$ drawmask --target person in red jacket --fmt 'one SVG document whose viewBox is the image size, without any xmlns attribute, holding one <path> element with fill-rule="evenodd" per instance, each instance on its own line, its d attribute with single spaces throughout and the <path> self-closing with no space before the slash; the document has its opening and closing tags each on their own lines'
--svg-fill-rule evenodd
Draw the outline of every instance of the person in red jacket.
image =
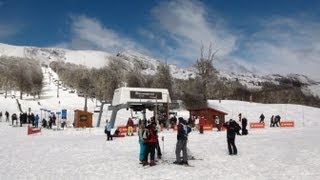
<svg viewBox="0 0 320 180">
<path fill-rule="evenodd" d="M 132 119 L 130 118 L 128 118 L 127 125 L 127 135 L 129 136 L 133 136 L 133 131 L 134 123 Z"/>
<path fill-rule="evenodd" d="M 144 155 L 144 159 L 143 166 L 149 165 L 152 166 L 156 165 L 155 161 L 155 151 L 156 145 L 158 138 L 156 127 L 156 123 L 154 122 L 148 124 L 145 131 L 143 135 L 144 142 L 146 150 Z M 148 162 L 148 157 L 150 153 L 150 165 Z"/>
<path fill-rule="evenodd" d="M 199 131 L 202 135 L 203 133 L 203 128 L 205 124 L 205 120 L 204 117 L 201 117 L 199 121 Z"/>
</svg>

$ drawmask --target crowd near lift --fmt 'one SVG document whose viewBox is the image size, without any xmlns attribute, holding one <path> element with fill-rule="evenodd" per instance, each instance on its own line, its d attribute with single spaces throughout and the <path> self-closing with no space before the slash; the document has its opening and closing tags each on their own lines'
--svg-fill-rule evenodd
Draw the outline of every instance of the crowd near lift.
<svg viewBox="0 0 320 180">
<path fill-rule="evenodd" d="M 134 111 L 141 111 L 144 119 L 146 119 L 146 109 L 153 111 L 155 115 L 155 119 L 158 120 L 157 115 L 160 108 L 165 110 L 168 118 L 169 109 L 169 105 L 171 101 L 168 89 L 154 88 L 140 88 L 126 87 L 122 87 L 115 90 L 111 106 L 107 109 L 112 111 L 110 122 L 111 126 L 114 127 L 115 122 L 117 114 L 120 109 L 125 109 L 129 110 L 130 109 Z M 101 118 L 99 117 L 97 126 L 99 127 Z"/>
</svg>

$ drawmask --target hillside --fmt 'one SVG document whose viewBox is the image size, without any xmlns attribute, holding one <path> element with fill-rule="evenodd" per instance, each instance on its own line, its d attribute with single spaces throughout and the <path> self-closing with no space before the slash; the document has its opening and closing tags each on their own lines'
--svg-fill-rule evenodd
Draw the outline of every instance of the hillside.
<svg viewBox="0 0 320 180">
<path fill-rule="evenodd" d="M 113 55 L 109 53 L 99 51 L 83 50 L 71 50 L 55 48 L 43 48 L 20 46 L 13 46 L 0 43 L 0 56 L 12 56 L 30 58 L 35 59 L 47 64 L 53 61 L 62 61 L 76 64 L 80 64 L 90 68 L 100 68 L 108 64 L 109 60 L 116 57 L 121 59 L 130 67 L 136 66 L 140 68 L 142 74 L 149 75 L 154 75 L 159 64 L 165 62 L 162 60 L 153 58 L 149 56 L 130 50 Z M 311 96 L 320 97 L 320 83 L 312 80 L 306 76 L 297 74 L 290 74 L 285 76 L 274 74 L 261 76 L 254 74 L 248 71 L 242 70 L 243 73 L 230 72 L 228 71 L 218 69 L 217 75 L 224 84 L 233 83 L 238 83 L 244 86 L 241 91 L 246 91 L 242 95 L 240 92 L 224 98 L 244 99 L 237 97 L 243 95 L 250 94 L 255 94 L 255 96 L 265 96 L 262 98 L 256 98 L 256 102 L 269 102 L 264 99 L 273 99 L 267 94 L 271 91 L 278 91 L 279 102 L 291 102 L 285 99 L 281 100 L 284 95 L 288 93 L 287 90 L 291 91 L 293 87 L 296 92 L 291 92 L 292 96 L 299 96 L 298 100 L 294 101 L 294 103 L 303 103 L 311 100 L 305 100 L 306 96 Z M 181 68 L 173 64 L 169 64 L 171 74 L 173 78 L 184 80 L 195 77 L 196 73 L 194 68 Z M 227 87 L 230 91 L 238 91 L 238 89 L 231 89 L 237 86 L 232 85 Z M 274 103 L 277 101 L 269 101 Z M 258 94 L 255 93 L 259 90 Z M 279 88 L 281 92 L 279 94 Z"/>
</svg>

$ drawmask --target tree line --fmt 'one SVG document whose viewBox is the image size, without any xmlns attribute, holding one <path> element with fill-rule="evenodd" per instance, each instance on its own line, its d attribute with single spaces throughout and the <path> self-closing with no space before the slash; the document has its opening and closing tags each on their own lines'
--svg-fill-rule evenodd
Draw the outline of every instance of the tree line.
<svg viewBox="0 0 320 180">
<path fill-rule="evenodd" d="M 0 59 L 0 85 L 1 89 L 5 91 L 5 98 L 9 90 L 16 90 L 20 92 L 20 98 L 21 100 L 24 93 L 29 95 L 36 96 L 40 99 L 40 94 L 43 87 L 43 76 L 41 68 L 40 62 L 33 59 L 15 57 L 11 57 L 1 56 Z"/>
</svg>

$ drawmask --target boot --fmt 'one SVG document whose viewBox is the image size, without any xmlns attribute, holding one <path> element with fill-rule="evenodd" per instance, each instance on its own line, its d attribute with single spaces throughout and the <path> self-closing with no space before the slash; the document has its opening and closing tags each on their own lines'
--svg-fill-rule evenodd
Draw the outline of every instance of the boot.
<svg viewBox="0 0 320 180">
<path fill-rule="evenodd" d="M 142 165 L 143 163 L 143 166 L 146 166 L 150 164 L 146 161 L 143 161 Z"/>
<path fill-rule="evenodd" d="M 150 164 L 150 166 L 155 166 L 157 164 L 153 161 L 151 161 Z"/>
</svg>

